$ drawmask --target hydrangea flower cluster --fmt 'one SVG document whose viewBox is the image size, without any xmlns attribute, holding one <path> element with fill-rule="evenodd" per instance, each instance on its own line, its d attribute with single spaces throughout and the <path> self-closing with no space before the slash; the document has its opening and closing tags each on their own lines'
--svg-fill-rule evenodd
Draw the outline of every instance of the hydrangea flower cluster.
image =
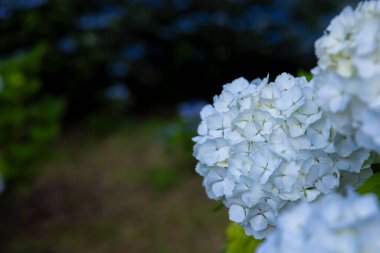
<svg viewBox="0 0 380 253">
<path fill-rule="evenodd" d="M 355 144 L 375 151 L 380 153 L 380 45 L 380 1 L 366 1 L 359 4 L 355 11 L 350 7 L 345 8 L 341 14 L 334 18 L 328 27 L 326 33 L 315 43 L 318 60 L 318 67 L 313 70 L 315 81 L 317 98 L 324 111 L 328 112 L 334 128 L 347 138 L 353 139 Z"/>
<path fill-rule="evenodd" d="M 368 151 L 358 148 L 351 140 L 336 134 L 329 121 L 318 106 L 314 97 L 313 82 L 309 82 L 304 78 L 297 78 L 285 73 L 277 77 L 274 82 L 268 83 L 268 78 L 255 80 L 250 83 L 242 77 L 224 86 L 221 94 L 214 97 L 214 105 L 207 105 L 201 111 L 201 122 L 198 129 L 199 136 L 195 137 L 194 155 L 199 162 L 195 170 L 204 178 L 203 184 L 210 199 L 222 200 L 229 209 L 229 218 L 243 227 L 248 235 L 252 235 L 256 238 L 264 238 L 276 225 L 279 211 L 290 203 L 303 199 L 313 201 L 320 195 L 327 194 L 336 190 L 346 182 L 350 184 L 359 184 L 371 175 L 371 169 L 364 163 L 369 157 Z"/>
<path fill-rule="evenodd" d="M 267 238 L 257 251 L 259 253 L 296 253 L 300 252 L 319 253 L 345 252 L 348 253 L 376 253 L 380 252 L 380 241 L 378 237 L 380 234 L 380 208 L 375 195 L 369 195 L 359 196 L 351 193 L 345 198 L 337 194 L 328 195 L 313 203 L 304 203 L 297 205 L 294 209 L 287 210 L 280 215 L 278 222 L 277 230 Z"/>
</svg>

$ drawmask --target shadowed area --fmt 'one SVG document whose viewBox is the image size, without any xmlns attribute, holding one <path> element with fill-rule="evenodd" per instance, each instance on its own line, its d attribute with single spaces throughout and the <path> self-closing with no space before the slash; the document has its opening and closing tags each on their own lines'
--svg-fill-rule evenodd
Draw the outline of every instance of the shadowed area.
<svg viewBox="0 0 380 253">
<path fill-rule="evenodd" d="M 83 132 L 65 136 L 56 144 L 54 160 L 44 165 L 37 180 L 29 188 L 5 195 L 1 202 L 7 204 L 6 210 L 2 208 L 3 216 L 8 216 L 1 229 L 7 239 L 10 252 L 167 252 L 220 252 L 224 246 L 224 229 L 227 223 L 226 210 L 212 211 L 217 204 L 207 198 L 201 185 L 201 178 L 193 172 L 193 161 L 178 150 L 169 150 L 154 136 L 158 128 L 153 121 L 135 122 L 125 130 L 99 137 L 90 137 Z M 3 201 L 6 196 L 10 202 Z"/>
</svg>

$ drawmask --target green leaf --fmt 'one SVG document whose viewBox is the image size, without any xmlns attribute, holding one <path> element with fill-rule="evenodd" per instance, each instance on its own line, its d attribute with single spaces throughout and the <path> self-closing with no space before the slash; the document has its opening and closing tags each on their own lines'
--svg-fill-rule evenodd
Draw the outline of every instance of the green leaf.
<svg viewBox="0 0 380 253">
<path fill-rule="evenodd" d="M 358 192 L 361 194 L 372 193 L 376 194 L 380 199 L 380 173 L 376 173 L 361 186 L 358 190 Z"/>
<path fill-rule="evenodd" d="M 220 203 L 216 205 L 212 210 L 213 212 L 217 212 L 221 210 L 222 208 L 223 210 L 224 204 L 222 203 Z"/>
<path fill-rule="evenodd" d="M 297 77 L 304 77 L 309 81 L 311 81 L 313 77 L 311 73 L 309 71 L 299 70 L 297 73 Z"/>
<path fill-rule="evenodd" d="M 227 240 L 226 253 L 253 253 L 257 247 L 258 247 L 261 242 L 260 240 L 257 240 L 250 236 L 246 235 L 243 228 L 237 224 L 233 223 L 231 223 L 228 227 L 226 231 Z"/>
</svg>

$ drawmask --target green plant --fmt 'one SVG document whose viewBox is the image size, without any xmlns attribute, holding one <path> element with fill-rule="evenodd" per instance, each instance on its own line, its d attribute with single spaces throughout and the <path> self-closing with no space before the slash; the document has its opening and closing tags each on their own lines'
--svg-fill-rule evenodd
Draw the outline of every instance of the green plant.
<svg viewBox="0 0 380 253">
<path fill-rule="evenodd" d="M 247 236 L 244 231 L 242 227 L 235 223 L 230 223 L 226 231 L 227 240 L 227 244 L 226 248 L 225 253 L 252 253 L 258 246 L 261 242 L 262 241 L 254 239 L 252 236 Z"/>
<path fill-rule="evenodd" d="M 1 89 L 0 94 L 0 171 L 6 181 L 21 183 L 31 178 L 35 173 L 36 163 L 47 156 L 48 144 L 58 136 L 60 127 L 60 121 L 64 107 L 64 101 L 41 93 L 41 85 L 38 75 L 43 63 L 43 58 L 48 49 L 43 45 L 38 45 L 31 51 L 13 56 L 0 62 Z"/>
</svg>

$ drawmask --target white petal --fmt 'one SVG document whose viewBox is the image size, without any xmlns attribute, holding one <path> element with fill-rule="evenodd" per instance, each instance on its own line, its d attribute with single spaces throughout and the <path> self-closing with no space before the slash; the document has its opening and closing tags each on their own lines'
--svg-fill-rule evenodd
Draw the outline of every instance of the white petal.
<svg viewBox="0 0 380 253">
<path fill-rule="evenodd" d="M 260 215 L 257 215 L 250 220 L 251 227 L 256 231 L 264 230 L 268 225 L 268 221 L 267 220 L 264 216 L 259 214 Z"/>
<path fill-rule="evenodd" d="M 203 107 L 200 113 L 202 119 L 206 119 L 209 116 L 215 113 L 215 111 L 213 107 L 211 106 L 213 105 L 207 105 Z"/>
<path fill-rule="evenodd" d="M 219 181 L 221 182 L 214 183 L 212 186 L 212 190 L 214 194 L 216 197 L 220 197 L 224 195 L 224 188 L 223 181 Z"/>
<path fill-rule="evenodd" d="M 246 217 L 245 212 L 243 207 L 239 205 L 232 205 L 229 209 L 229 219 L 232 221 L 239 223 L 244 221 Z"/>
</svg>

